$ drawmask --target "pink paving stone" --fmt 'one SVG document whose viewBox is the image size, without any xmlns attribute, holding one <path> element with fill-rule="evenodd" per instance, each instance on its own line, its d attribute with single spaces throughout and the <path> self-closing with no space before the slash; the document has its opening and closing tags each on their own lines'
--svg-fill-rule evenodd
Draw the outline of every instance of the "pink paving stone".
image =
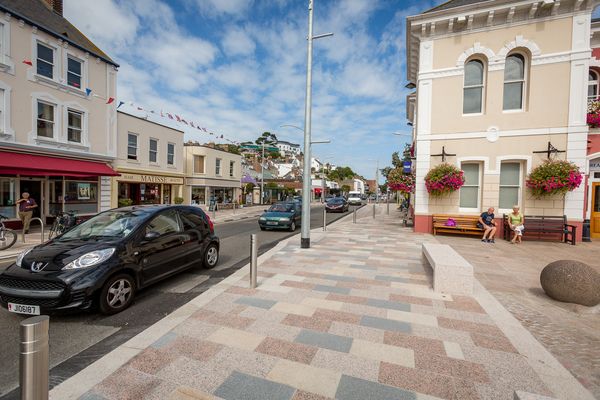
<svg viewBox="0 0 600 400">
<path fill-rule="evenodd" d="M 454 398 L 462 400 L 480 400 L 481 398 L 478 392 L 476 384 L 468 380 L 454 379 Z"/>
<path fill-rule="evenodd" d="M 401 388 L 407 390 L 412 390 L 424 394 L 434 396 L 445 399 L 453 399 L 454 395 L 454 380 L 449 376 L 441 375 L 433 372 L 422 370 L 404 367 L 390 363 L 382 362 L 380 366 L 379 377 L 379 382 L 385 384 Z"/>
<path fill-rule="evenodd" d="M 413 335 L 406 334 L 399 332 L 384 331 L 384 343 L 387 344 L 412 349 L 416 351 L 425 352 L 434 354 L 445 355 L 445 349 L 442 341 L 440 340 L 425 338 Z"/>
<path fill-rule="evenodd" d="M 483 365 L 467 361 L 455 359 L 444 356 L 419 351 L 415 353 L 415 368 L 426 370 L 444 375 L 448 375 L 457 378 L 482 383 L 488 383 L 490 380 L 486 371 Z"/>
<path fill-rule="evenodd" d="M 224 326 L 239 329 L 243 329 L 247 327 L 252 324 L 255 320 L 230 313 L 224 314 L 220 314 L 216 313 L 208 318 L 206 318 L 206 322 L 211 323 L 215 325 Z"/>
<path fill-rule="evenodd" d="M 173 350 L 179 354 L 199 361 L 207 361 L 214 357 L 224 346 L 218 344 L 201 340 L 186 336 L 179 336 L 172 344 L 169 350 Z"/>
<path fill-rule="evenodd" d="M 397 294 L 391 293 L 388 300 L 398 302 L 415 304 L 427 306 L 433 306 L 432 300 L 413 296 Z"/>
<path fill-rule="evenodd" d="M 482 334 L 492 336 L 498 336 L 496 335 L 504 336 L 501 330 L 495 326 L 481 323 L 477 323 L 455 319 L 452 319 L 444 317 L 438 317 L 438 323 L 440 327 L 452 329 L 466 331 L 466 332 Z"/>
<path fill-rule="evenodd" d="M 331 320 L 315 318 L 316 317 L 308 317 L 297 315 L 290 314 L 285 318 L 283 319 L 281 323 L 287 325 L 299 327 L 316 330 L 324 332 L 328 331 L 330 327 L 332 322 Z"/>
<path fill-rule="evenodd" d="M 206 320 L 210 317 L 212 317 L 215 313 L 215 312 L 208 310 L 204 309 L 200 309 L 192 314 L 191 317 L 192 318 L 205 321 Z"/>
<path fill-rule="evenodd" d="M 347 303 L 358 304 L 366 304 L 368 300 L 367 298 L 363 297 L 347 295 L 338 294 L 334 293 L 331 293 L 327 295 L 326 299 L 331 300 L 339 301 Z"/>
<path fill-rule="evenodd" d="M 308 277 L 319 278 L 324 278 L 323 274 L 310 272 L 306 271 L 298 271 L 294 273 L 295 275 Z"/>
<path fill-rule="evenodd" d="M 95 390 L 108 399 L 131 400 L 135 400 L 147 397 L 162 381 L 154 377 L 126 367 L 122 367 L 115 372 L 96 386 Z"/>
<path fill-rule="evenodd" d="M 337 288 L 338 287 L 354 289 L 359 289 L 368 290 L 370 287 L 370 285 L 364 283 L 354 282 L 347 282 L 341 281 L 336 283 Z"/>
<path fill-rule="evenodd" d="M 148 347 L 131 360 L 127 365 L 129 367 L 148 374 L 153 375 L 165 366 L 169 364 L 177 358 L 177 354 L 170 352 Z"/>
<path fill-rule="evenodd" d="M 255 351 L 265 354 L 305 364 L 310 364 L 316 353 L 319 348 L 298 343 L 294 343 L 270 337 L 266 337 L 258 346 Z"/>
<path fill-rule="evenodd" d="M 314 288 L 314 285 L 306 282 L 290 281 L 286 280 L 280 285 L 290 287 L 302 289 L 311 290 Z"/>
<path fill-rule="evenodd" d="M 445 304 L 446 308 L 454 309 L 455 310 L 466 311 L 485 314 L 485 311 L 475 299 L 470 297 L 453 295 L 453 301 L 446 301 Z"/>
<path fill-rule="evenodd" d="M 254 289 L 246 288 L 238 286 L 233 286 L 226 290 L 226 293 L 243 295 L 246 296 L 252 296 L 256 294 L 258 290 Z"/>
<path fill-rule="evenodd" d="M 322 309 L 317 309 L 313 315 L 314 318 L 329 320 L 334 321 L 343 322 L 351 324 L 357 324 L 360 322 L 361 316 L 359 315 L 347 312 Z"/>
<path fill-rule="evenodd" d="M 269 278 L 274 276 L 277 274 L 270 272 L 263 271 L 258 273 L 258 277 L 262 277 Z"/>
<path fill-rule="evenodd" d="M 333 399 L 316 394 L 299 390 L 294 394 L 292 400 L 333 400 Z"/>
<path fill-rule="evenodd" d="M 475 333 L 471 333 L 472 341 L 478 346 L 490 349 L 495 350 L 514 353 L 518 353 L 518 352 L 509 340 L 503 334 L 496 336 L 491 336 Z"/>
<path fill-rule="evenodd" d="M 390 281 L 383 281 L 372 279 L 360 278 L 356 280 L 357 283 L 361 283 L 369 285 L 378 286 L 384 286 L 388 287 L 392 286 Z"/>
</svg>

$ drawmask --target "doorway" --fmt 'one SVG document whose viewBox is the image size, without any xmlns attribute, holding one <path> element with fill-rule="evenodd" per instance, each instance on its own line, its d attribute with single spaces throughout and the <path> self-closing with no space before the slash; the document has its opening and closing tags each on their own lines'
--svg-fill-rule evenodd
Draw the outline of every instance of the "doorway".
<svg viewBox="0 0 600 400">
<path fill-rule="evenodd" d="M 600 238 L 600 182 L 593 182 L 592 187 L 591 220 L 590 218 L 591 226 L 591 238 Z"/>
<path fill-rule="evenodd" d="M 33 218 L 40 218 L 43 213 L 43 208 L 44 204 L 43 193 L 42 181 L 38 179 L 20 179 L 20 189 L 19 198 L 22 193 L 27 192 L 30 194 L 30 198 L 34 199 L 38 206 L 33 211 Z"/>
</svg>

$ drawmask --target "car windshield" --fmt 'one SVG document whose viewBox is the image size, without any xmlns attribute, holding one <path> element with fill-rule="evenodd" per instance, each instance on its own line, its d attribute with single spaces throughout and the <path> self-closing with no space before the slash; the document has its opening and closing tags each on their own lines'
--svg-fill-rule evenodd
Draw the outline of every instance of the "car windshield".
<svg viewBox="0 0 600 400">
<path fill-rule="evenodd" d="M 101 213 L 86 221 L 76 226 L 58 238 L 59 241 L 78 240 L 82 240 L 100 237 L 119 238 L 123 238 L 129 235 L 142 221 L 146 219 L 147 213 L 139 210 L 115 210 Z"/>
<path fill-rule="evenodd" d="M 275 204 L 270 207 L 268 211 L 271 212 L 289 212 L 293 211 L 293 204 L 289 204 L 279 203 L 280 204 Z"/>
<path fill-rule="evenodd" d="M 345 201 L 341 198 L 333 198 L 329 200 L 328 199 L 327 203 L 332 204 L 339 204 L 344 202 Z"/>
</svg>

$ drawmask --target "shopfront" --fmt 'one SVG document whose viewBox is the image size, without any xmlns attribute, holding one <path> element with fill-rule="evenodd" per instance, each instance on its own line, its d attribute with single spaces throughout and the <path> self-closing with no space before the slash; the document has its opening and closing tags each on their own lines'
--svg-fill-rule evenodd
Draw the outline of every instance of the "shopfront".
<svg viewBox="0 0 600 400">
<path fill-rule="evenodd" d="M 53 217 L 62 212 L 75 212 L 76 215 L 85 216 L 93 215 L 108 207 L 108 204 L 102 205 L 100 193 L 104 190 L 108 195 L 109 191 L 109 177 L 118 174 L 104 163 L 38 155 L 0 151 L 0 213 L 12 220 L 18 220 L 16 201 L 20 198 L 22 193 L 27 192 L 36 202 L 38 206 L 34 211 L 34 217 L 41 217 L 46 223 L 48 217 Z"/>
<path fill-rule="evenodd" d="M 600 239 L 600 157 L 589 160 L 589 179 L 588 183 L 589 189 L 589 197 L 590 201 L 588 209 L 589 210 L 590 228 L 590 234 L 593 239 Z"/>
<path fill-rule="evenodd" d="M 191 204 L 208 206 L 212 200 L 220 204 L 239 203 L 241 199 L 241 185 L 239 181 L 230 181 L 218 179 L 196 178 L 186 178 L 186 196 L 190 196 L 186 200 Z"/>
<path fill-rule="evenodd" d="M 184 181 L 183 176 L 130 173 L 132 172 L 118 171 L 122 174 L 118 177 L 114 178 L 113 190 L 115 195 L 112 198 L 113 207 L 129 205 L 156 204 L 174 204 L 177 197 L 181 197 L 182 188 Z"/>
</svg>

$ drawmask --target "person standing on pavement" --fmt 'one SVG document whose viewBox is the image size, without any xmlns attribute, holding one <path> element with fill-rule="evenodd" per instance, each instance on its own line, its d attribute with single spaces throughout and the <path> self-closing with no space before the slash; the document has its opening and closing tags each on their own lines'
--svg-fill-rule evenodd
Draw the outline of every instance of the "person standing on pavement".
<svg viewBox="0 0 600 400">
<path fill-rule="evenodd" d="M 495 209 L 491 206 L 487 211 L 481 214 L 477 226 L 485 231 L 483 235 L 482 242 L 495 243 L 494 235 L 495 235 L 497 229 L 495 220 L 494 219 L 494 213 Z"/>
<path fill-rule="evenodd" d="M 21 221 L 23 225 L 24 234 L 27 234 L 29 231 L 30 222 L 32 218 L 33 214 L 33 209 L 37 208 L 38 206 L 35 200 L 31 198 L 28 192 L 23 192 L 21 198 L 16 203 L 18 210 L 18 214 Z"/>
</svg>

